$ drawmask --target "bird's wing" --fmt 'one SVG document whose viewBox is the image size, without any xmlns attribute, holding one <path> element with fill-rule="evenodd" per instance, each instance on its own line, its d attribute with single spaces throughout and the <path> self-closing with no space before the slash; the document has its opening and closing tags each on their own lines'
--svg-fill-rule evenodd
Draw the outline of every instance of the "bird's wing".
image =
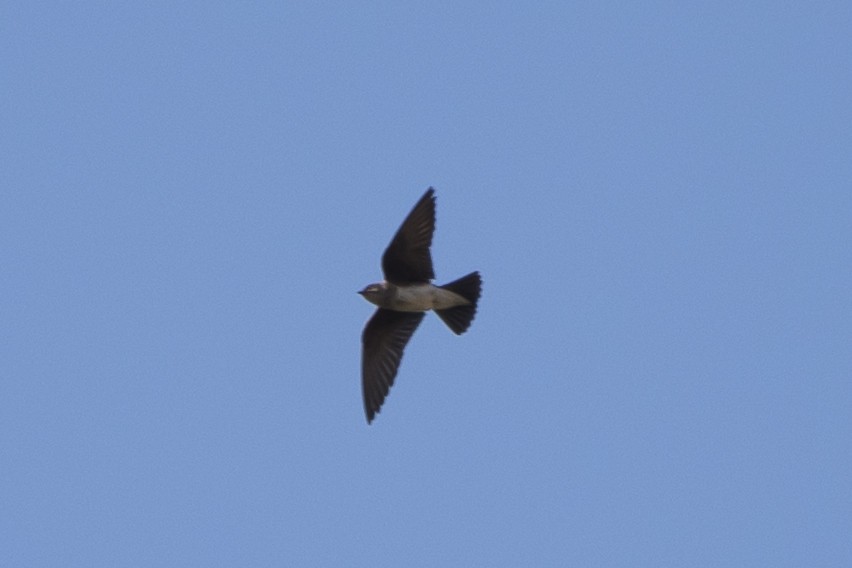
<svg viewBox="0 0 852 568">
<path fill-rule="evenodd" d="M 362 385 L 364 402 L 368 423 L 370 423 L 379 411 L 394 381 L 406 345 L 425 315 L 425 312 L 401 312 L 379 308 L 365 326 L 362 336 Z"/>
<path fill-rule="evenodd" d="M 400 285 L 427 282 L 434 278 L 430 249 L 435 225 L 435 202 L 434 189 L 429 188 L 414 207 L 400 227 L 384 253 L 382 260 L 382 268 L 387 281 Z"/>
</svg>

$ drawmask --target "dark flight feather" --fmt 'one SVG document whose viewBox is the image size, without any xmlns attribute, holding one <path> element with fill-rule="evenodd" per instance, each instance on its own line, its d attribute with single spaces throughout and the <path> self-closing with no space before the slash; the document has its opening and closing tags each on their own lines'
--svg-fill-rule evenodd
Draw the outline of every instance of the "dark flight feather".
<svg viewBox="0 0 852 568">
<path fill-rule="evenodd" d="M 370 424 L 379 411 L 394 382 L 402 357 L 404 349 L 416 329 L 424 317 L 426 312 L 401 312 L 379 308 L 365 326 L 362 336 L 362 385 L 365 410 L 368 422 Z"/>
<path fill-rule="evenodd" d="M 435 205 L 434 188 L 429 188 L 414 207 L 402 224 L 384 253 L 381 262 L 386 281 L 399 285 L 430 282 L 434 277 L 430 248 L 435 227 Z"/>
</svg>

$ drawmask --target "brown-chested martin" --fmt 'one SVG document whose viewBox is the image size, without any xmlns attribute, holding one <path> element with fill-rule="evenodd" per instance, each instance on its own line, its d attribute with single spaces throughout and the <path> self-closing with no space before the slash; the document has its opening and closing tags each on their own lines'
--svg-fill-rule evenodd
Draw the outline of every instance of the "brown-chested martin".
<svg viewBox="0 0 852 568">
<path fill-rule="evenodd" d="M 433 310 L 455 334 L 462 334 L 467 330 L 475 315 L 482 283 L 479 273 L 474 272 L 442 286 L 433 285 L 434 274 L 430 250 L 435 224 L 435 197 L 433 188 L 429 188 L 414 207 L 400 227 L 382 256 L 382 265 L 385 281 L 369 285 L 359 292 L 365 299 L 379 307 L 364 328 L 362 336 L 362 384 L 365 412 L 369 424 L 379 411 L 396 377 L 405 346 L 429 309 Z"/>
</svg>

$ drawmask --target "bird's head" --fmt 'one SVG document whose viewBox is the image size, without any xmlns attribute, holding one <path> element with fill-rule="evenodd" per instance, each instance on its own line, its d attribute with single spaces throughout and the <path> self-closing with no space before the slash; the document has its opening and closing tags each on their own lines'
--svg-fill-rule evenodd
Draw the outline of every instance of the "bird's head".
<svg viewBox="0 0 852 568">
<path fill-rule="evenodd" d="M 387 295 L 389 291 L 389 288 L 386 282 L 375 283 L 370 284 L 358 292 L 361 295 L 368 301 L 376 305 L 382 305 L 383 300 Z"/>
</svg>

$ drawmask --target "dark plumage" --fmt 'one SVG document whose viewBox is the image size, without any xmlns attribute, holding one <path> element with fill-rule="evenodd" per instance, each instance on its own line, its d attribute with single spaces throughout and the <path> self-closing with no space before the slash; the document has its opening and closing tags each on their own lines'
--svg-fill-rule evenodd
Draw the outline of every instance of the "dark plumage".
<svg viewBox="0 0 852 568">
<path fill-rule="evenodd" d="M 382 266 L 386 281 L 370 285 L 358 293 L 379 307 L 365 326 L 362 336 L 362 385 L 365 411 L 369 424 L 380 410 L 396 376 L 405 347 L 427 311 L 432 308 L 454 333 L 461 334 L 468 329 L 475 315 L 482 284 L 479 273 L 475 272 L 442 286 L 431 285 L 434 274 L 430 250 L 435 224 L 435 198 L 433 189 L 429 188 L 402 223 L 382 257 Z"/>
</svg>

